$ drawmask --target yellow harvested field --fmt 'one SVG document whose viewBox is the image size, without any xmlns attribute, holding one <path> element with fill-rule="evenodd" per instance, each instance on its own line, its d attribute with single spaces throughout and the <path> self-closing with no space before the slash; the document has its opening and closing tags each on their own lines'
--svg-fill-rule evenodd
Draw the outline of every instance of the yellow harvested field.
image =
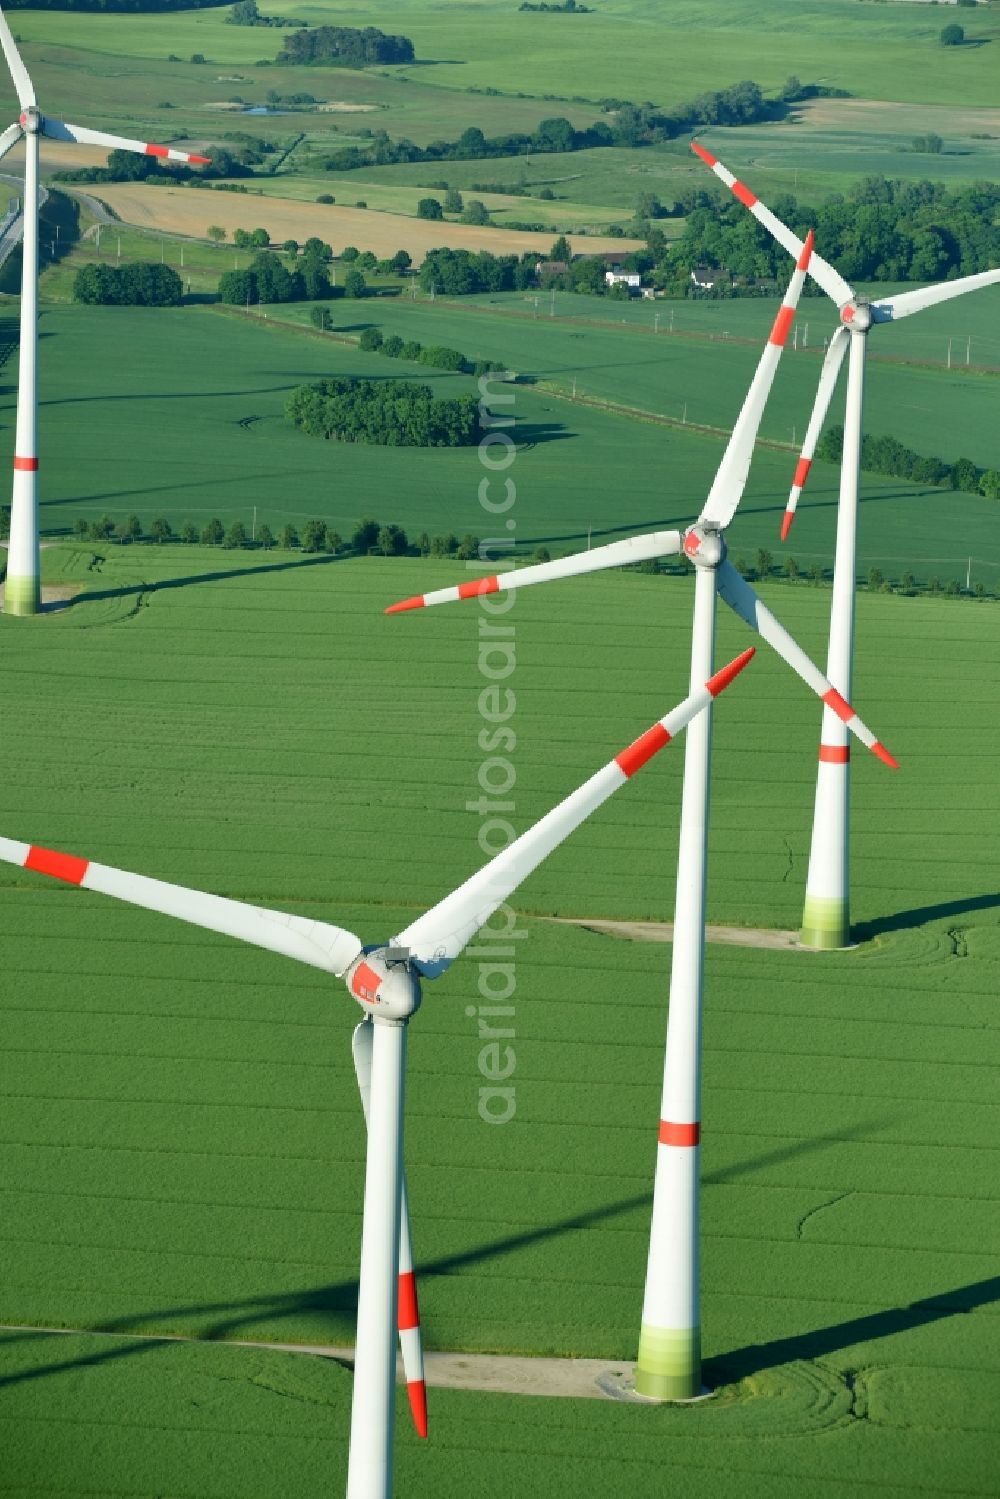
<svg viewBox="0 0 1000 1499">
<path fill-rule="evenodd" d="M 123 221 L 141 227 L 203 237 L 211 223 L 225 228 L 230 239 L 234 229 L 264 227 L 274 243 L 317 236 L 333 246 L 335 253 L 348 243 L 386 258 L 404 248 L 418 265 L 429 250 L 442 246 L 506 253 L 532 251 L 547 253 L 554 239 L 554 232 L 534 233 L 418 219 L 398 214 L 194 189 L 172 189 L 135 184 L 100 184 L 88 190 L 108 204 Z M 640 248 L 643 241 L 602 236 L 569 236 L 573 251 L 583 253 Z"/>
</svg>

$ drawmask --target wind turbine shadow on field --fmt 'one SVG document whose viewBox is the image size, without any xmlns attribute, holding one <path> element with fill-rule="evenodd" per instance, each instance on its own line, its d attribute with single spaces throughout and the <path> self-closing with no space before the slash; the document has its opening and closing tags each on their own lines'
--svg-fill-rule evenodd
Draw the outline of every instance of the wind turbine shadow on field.
<svg viewBox="0 0 1000 1499">
<path fill-rule="evenodd" d="M 291 561 L 215 571 L 154 582 L 144 582 L 100 590 L 88 590 L 74 596 L 74 604 L 142 594 L 146 596 L 162 591 L 196 585 L 308 567 L 332 564 L 349 560 L 351 554 L 336 556 L 329 554 L 321 554 Z"/>
<path fill-rule="evenodd" d="M 1000 892 L 993 892 L 891 913 L 867 922 L 855 923 L 854 932 L 857 941 L 864 942 L 884 933 L 915 928 L 932 921 L 962 916 L 973 912 L 1000 909 Z"/>
<path fill-rule="evenodd" d="M 955 1315 L 971 1313 L 977 1309 L 1000 1301 L 1000 1275 L 901 1306 L 861 1315 L 827 1327 L 757 1345 L 747 1345 L 706 1362 L 706 1375 L 710 1383 L 731 1383 L 759 1372 L 797 1361 L 815 1361 L 855 1345 L 914 1330 Z"/>
<path fill-rule="evenodd" d="M 308 1314 L 353 1318 L 357 1308 L 358 1279 L 353 1276 L 339 1282 L 225 1302 L 195 1303 L 151 1310 L 101 1322 L 83 1332 L 128 1338 L 138 1327 L 158 1323 L 169 1325 L 180 1318 L 217 1314 L 217 1319 L 194 1340 L 204 1341 L 252 1339 L 260 1324 L 295 1318 Z M 466 1266 L 483 1263 L 539 1243 L 594 1226 L 651 1206 L 652 1188 L 611 1203 L 428 1261 L 417 1267 L 421 1284 L 438 1275 L 448 1275 Z M 724 1184 L 738 1176 L 809 1153 L 826 1145 L 859 1136 L 884 1121 L 872 1120 L 845 1127 L 834 1136 L 799 1139 L 718 1170 L 705 1177 L 706 1184 Z M 132 1343 L 10 1374 L 0 1373 L 0 1389 L 88 1365 L 105 1363 L 165 1345 L 151 1333 Z M 24 1329 L 11 1334 L 0 1333 L 0 1360 L 5 1346 L 58 1336 L 51 1330 Z M 738 1350 L 733 1358 L 744 1356 L 748 1350 Z"/>
</svg>

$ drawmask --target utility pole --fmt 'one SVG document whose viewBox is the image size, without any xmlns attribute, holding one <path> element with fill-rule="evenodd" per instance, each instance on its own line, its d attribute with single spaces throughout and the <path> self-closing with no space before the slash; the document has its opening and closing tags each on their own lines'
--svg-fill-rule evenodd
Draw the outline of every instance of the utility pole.
<svg viewBox="0 0 1000 1499">
<path fill-rule="evenodd" d="M 121 237 L 120 232 L 117 236 L 117 261 L 120 266 L 121 260 Z"/>
<path fill-rule="evenodd" d="M 971 592 L 971 555 L 968 560 L 966 586 L 966 593 Z"/>
<path fill-rule="evenodd" d="M 659 319 L 660 315 L 658 311 L 654 315 L 654 336 L 658 331 Z"/>
<path fill-rule="evenodd" d="M 96 228 L 96 249 L 98 257 L 100 256 L 100 245 L 101 225 L 98 221 Z"/>
<path fill-rule="evenodd" d="M 803 327 L 802 346 L 804 350 L 808 345 L 808 337 L 809 323 L 806 321 Z"/>
<path fill-rule="evenodd" d="M 947 362 L 947 367 L 950 371 L 952 367 L 952 339 L 950 336 L 948 341 Z"/>
<path fill-rule="evenodd" d="M 253 505 L 252 530 L 252 540 L 255 540 L 257 512 L 257 506 Z"/>
<path fill-rule="evenodd" d="M 971 356 L 971 334 L 967 338 L 967 347 L 966 366 L 970 366 Z M 57 233 L 58 235 L 58 228 Z"/>
</svg>

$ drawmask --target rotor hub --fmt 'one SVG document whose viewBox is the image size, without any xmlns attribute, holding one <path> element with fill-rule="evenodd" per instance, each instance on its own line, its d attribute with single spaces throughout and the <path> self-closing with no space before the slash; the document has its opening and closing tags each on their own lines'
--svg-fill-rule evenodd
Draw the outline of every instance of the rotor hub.
<svg viewBox="0 0 1000 1499">
<path fill-rule="evenodd" d="M 36 106 L 28 106 L 22 110 L 18 120 L 25 133 L 36 134 L 40 131 L 42 123 L 42 115 Z"/>
<path fill-rule="evenodd" d="M 694 524 L 683 536 L 682 551 L 695 566 L 710 569 L 718 568 L 727 553 L 724 539 L 720 531 L 701 524 Z"/>
<path fill-rule="evenodd" d="M 852 332 L 866 333 L 871 327 L 873 322 L 873 312 L 871 304 L 865 298 L 859 298 L 843 305 L 840 310 L 840 317 L 842 324 Z"/>
<path fill-rule="evenodd" d="M 406 1021 L 415 1013 L 421 1002 L 421 991 L 418 977 L 410 963 L 408 951 L 383 946 L 360 955 L 343 976 L 352 996 L 366 1013 L 374 1018 L 392 1021 Z"/>
</svg>

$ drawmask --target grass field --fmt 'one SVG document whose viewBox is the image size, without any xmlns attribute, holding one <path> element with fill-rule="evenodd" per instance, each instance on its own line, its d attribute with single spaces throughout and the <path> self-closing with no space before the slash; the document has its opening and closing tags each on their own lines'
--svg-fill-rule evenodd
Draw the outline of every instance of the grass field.
<svg viewBox="0 0 1000 1499">
<path fill-rule="evenodd" d="M 331 373 L 427 378 L 440 393 L 475 392 L 474 381 L 384 359 L 333 339 L 274 326 L 273 320 L 194 308 L 164 311 L 51 307 L 41 323 L 43 529 L 51 535 L 70 531 L 77 518 L 137 513 L 147 526 L 156 515 L 203 525 L 213 516 L 250 523 L 254 506 L 274 530 L 320 515 L 346 536 L 364 513 L 401 524 L 410 534 L 483 533 L 488 529 L 478 498 L 479 464 L 470 450 L 429 450 L 416 465 L 409 450 L 323 443 L 292 430 L 282 413 L 293 386 Z M 541 544 L 564 553 L 585 544 L 587 535 L 606 540 L 641 529 L 687 523 L 699 511 L 722 452 L 722 438 L 638 421 L 522 386 L 516 394 L 518 541 L 528 551 Z M 975 497 L 869 477 L 864 490 L 858 570 L 963 580 L 971 555 L 974 578 L 996 585 L 998 507 Z M 761 448 L 730 540 L 736 556 L 775 545 L 795 454 Z M 832 557 L 837 485 L 836 469 L 818 465 L 794 532 L 794 554 L 803 566 Z M 732 406 L 716 400 L 708 380 L 699 386 L 707 408 L 688 417 L 732 422 L 742 396 L 743 362 L 754 362 L 751 347 L 720 347 L 713 368 L 732 393 Z M 659 358 L 689 382 L 692 363 L 686 340 L 614 334 L 625 369 L 642 371 L 643 349 L 666 346 Z M 462 339 L 464 353 L 504 357 L 504 319 L 482 318 L 479 342 Z M 339 326 L 354 334 L 380 313 L 381 303 L 332 303 Z M 3 442 L 13 444 L 13 363 L 0 402 Z M 542 327 L 534 334 L 540 373 L 567 383 L 557 360 L 541 366 Z M 782 403 L 797 383 L 790 359 L 774 398 Z M 453 325 L 447 317 L 411 326 L 446 331 Z M 798 384 L 802 423 L 812 395 Z M 410 309 L 392 302 L 392 317 Z"/>
<path fill-rule="evenodd" d="M 747 0 L 708 9 L 689 0 L 673 5 L 668 17 L 656 0 L 609 0 L 587 16 L 523 14 L 500 0 L 481 0 L 458 6 L 439 0 L 398 0 L 378 13 L 380 28 L 412 37 L 418 61 L 412 66 L 381 70 L 444 94 L 493 88 L 505 93 L 599 101 L 609 95 L 672 104 L 747 76 L 774 90 L 794 71 L 801 79 L 848 89 L 855 96 L 923 103 L 995 104 L 995 66 L 989 50 L 999 25 L 991 7 L 965 20 L 969 46 L 940 47 L 941 13 L 926 5 L 860 6 L 850 0 L 768 0 L 766 29 L 758 6 Z M 160 64 L 171 52 L 184 57 L 199 51 L 214 65 L 243 68 L 280 50 L 280 37 L 256 29 L 226 26 L 224 8 L 162 16 L 67 16 L 31 12 L 18 17 L 18 31 L 30 47 L 55 45 L 127 59 L 125 71 Z M 272 0 L 273 12 L 292 14 L 315 24 L 331 20 L 329 5 Z M 371 24 L 366 11 L 337 6 L 337 23 L 358 26 Z M 330 79 L 331 69 L 295 69 L 295 78 Z M 477 94 L 474 102 L 486 113 L 490 101 Z"/>
<path fill-rule="evenodd" d="M 646 1492 L 669 1467 L 693 1494 L 795 1495 L 994 1492 L 997 1450 L 995 1112 L 997 933 L 994 856 L 998 809 L 991 731 L 981 714 L 1000 686 L 992 606 L 861 596 L 856 699 L 904 765 L 897 777 L 866 756 L 856 765 L 854 895 L 861 947 L 831 956 L 711 948 L 707 968 L 704 1277 L 708 1374 L 721 1397 L 696 1412 L 432 1393 L 432 1443 L 420 1453 L 401 1421 L 401 1492 L 465 1496 L 488 1461 L 491 1493 L 523 1496 L 569 1480 L 585 1495 Z M 5 991 L 3 1322 L 113 1331 L 115 1340 L 10 1335 L 1 1345 L 6 1491 L 78 1495 L 112 1482 L 121 1492 L 268 1499 L 341 1481 L 349 1381 L 338 1367 L 208 1346 L 149 1347 L 128 1336 L 141 1330 L 331 1342 L 351 1339 L 362 1140 L 346 1041 L 355 1016 L 320 975 L 5 867 L 0 883 Z M 45 551 L 47 574 L 82 587 L 73 609 L 35 622 L 1 619 L 3 699 L 18 706 L 0 801 L 1 830 L 149 873 L 339 921 L 377 941 L 476 865 L 479 677 L 473 608 L 386 619 L 384 602 L 452 579 L 447 565 L 294 558 L 150 547 L 112 551 L 95 574 L 89 548 Z M 517 901 L 527 932 L 516 976 L 517 1117 L 503 1130 L 480 1123 L 471 959 L 432 987 L 413 1030 L 408 1155 L 427 1344 L 627 1357 L 634 1350 L 645 1256 L 652 1140 L 662 1056 L 666 951 L 546 925 L 529 914 L 670 915 L 681 755 L 668 751 L 526 884 Z M 527 593 L 516 601 L 516 824 L 523 827 L 684 692 L 690 582 L 614 575 Z M 804 881 L 818 715 L 814 701 L 764 651 L 717 711 L 710 918 L 794 926 Z M 809 651 L 822 652 L 828 594 L 780 587 L 766 595 Z M 744 627 L 721 618 L 720 658 L 746 644 Z"/>
</svg>

